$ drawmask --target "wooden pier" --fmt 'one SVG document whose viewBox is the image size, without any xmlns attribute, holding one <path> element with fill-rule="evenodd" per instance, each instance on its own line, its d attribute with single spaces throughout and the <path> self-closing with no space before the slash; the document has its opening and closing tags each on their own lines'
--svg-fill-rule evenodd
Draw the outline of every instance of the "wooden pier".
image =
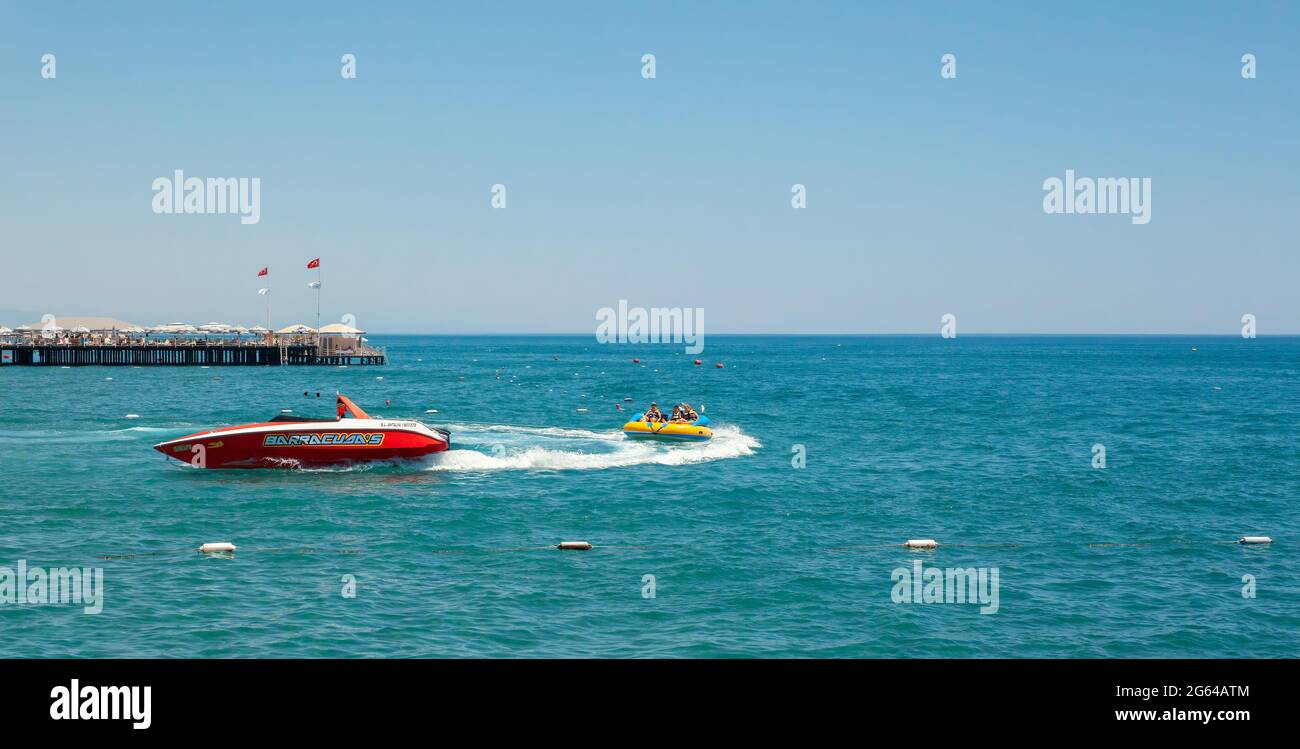
<svg viewBox="0 0 1300 749">
<path fill-rule="evenodd" d="M 26 344 L 14 345 L 0 344 L 0 366 L 207 366 L 344 365 L 385 365 L 387 352 L 379 350 L 362 353 L 321 353 L 314 345 L 203 345 L 161 346 L 157 345 L 97 346 Z"/>
</svg>

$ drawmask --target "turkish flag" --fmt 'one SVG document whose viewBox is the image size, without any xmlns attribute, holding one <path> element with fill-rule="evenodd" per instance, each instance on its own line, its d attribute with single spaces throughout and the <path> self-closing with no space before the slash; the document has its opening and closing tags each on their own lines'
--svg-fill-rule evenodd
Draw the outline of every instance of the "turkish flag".
<svg viewBox="0 0 1300 749">
<path fill-rule="evenodd" d="M 320 268 L 320 257 L 312 260 L 307 264 L 307 268 L 309 269 Z"/>
<path fill-rule="evenodd" d="M 258 277 L 267 276 L 269 271 L 269 267 L 264 267 L 259 271 L 257 275 Z"/>
</svg>

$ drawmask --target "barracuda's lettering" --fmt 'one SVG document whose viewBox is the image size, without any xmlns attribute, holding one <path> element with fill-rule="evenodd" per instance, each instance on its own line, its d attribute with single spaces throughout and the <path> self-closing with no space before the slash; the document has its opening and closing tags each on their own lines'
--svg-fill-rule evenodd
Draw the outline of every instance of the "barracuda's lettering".
<svg viewBox="0 0 1300 749">
<path fill-rule="evenodd" d="M 378 446 L 383 444 L 384 433 L 337 432 L 286 434 L 269 434 L 264 437 L 263 446 L 330 446 L 353 445 Z"/>
</svg>

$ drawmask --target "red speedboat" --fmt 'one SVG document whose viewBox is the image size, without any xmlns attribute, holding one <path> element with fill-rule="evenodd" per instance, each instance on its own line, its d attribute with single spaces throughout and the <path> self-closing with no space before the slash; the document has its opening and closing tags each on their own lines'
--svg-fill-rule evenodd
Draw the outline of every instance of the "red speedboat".
<svg viewBox="0 0 1300 749">
<path fill-rule="evenodd" d="M 418 421 L 372 418 L 345 396 L 340 395 L 337 400 L 347 414 L 334 421 L 280 414 L 270 421 L 208 430 L 154 445 L 155 449 L 167 456 L 203 468 L 287 468 L 324 466 L 421 457 L 447 450 L 450 445 L 450 433 L 444 429 L 430 427 Z"/>
</svg>

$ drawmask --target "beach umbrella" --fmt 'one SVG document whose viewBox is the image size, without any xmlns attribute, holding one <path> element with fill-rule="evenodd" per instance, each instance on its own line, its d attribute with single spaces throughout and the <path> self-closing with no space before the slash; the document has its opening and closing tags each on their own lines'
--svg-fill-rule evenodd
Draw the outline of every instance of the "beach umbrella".
<svg viewBox="0 0 1300 749">
<path fill-rule="evenodd" d="M 78 326 L 74 328 L 73 327 L 72 332 L 81 333 L 88 333 L 92 332 L 90 329 L 84 326 Z"/>
<path fill-rule="evenodd" d="M 247 332 L 257 334 L 262 334 L 266 333 L 271 332 L 268 328 L 257 326 L 247 329 Z"/>
<path fill-rule="evenodd" d="M 0 326 L 0 335 L 5 335 L 10 334 L 15 331 L 5 326 Z"/>
<path fill-rule="evenodd" d="M 276 333 L 281 334 L 300 334 L 315 333 L 316 330 L 304 324 L 296 324 L 281 329 Z"/>
</svg>

